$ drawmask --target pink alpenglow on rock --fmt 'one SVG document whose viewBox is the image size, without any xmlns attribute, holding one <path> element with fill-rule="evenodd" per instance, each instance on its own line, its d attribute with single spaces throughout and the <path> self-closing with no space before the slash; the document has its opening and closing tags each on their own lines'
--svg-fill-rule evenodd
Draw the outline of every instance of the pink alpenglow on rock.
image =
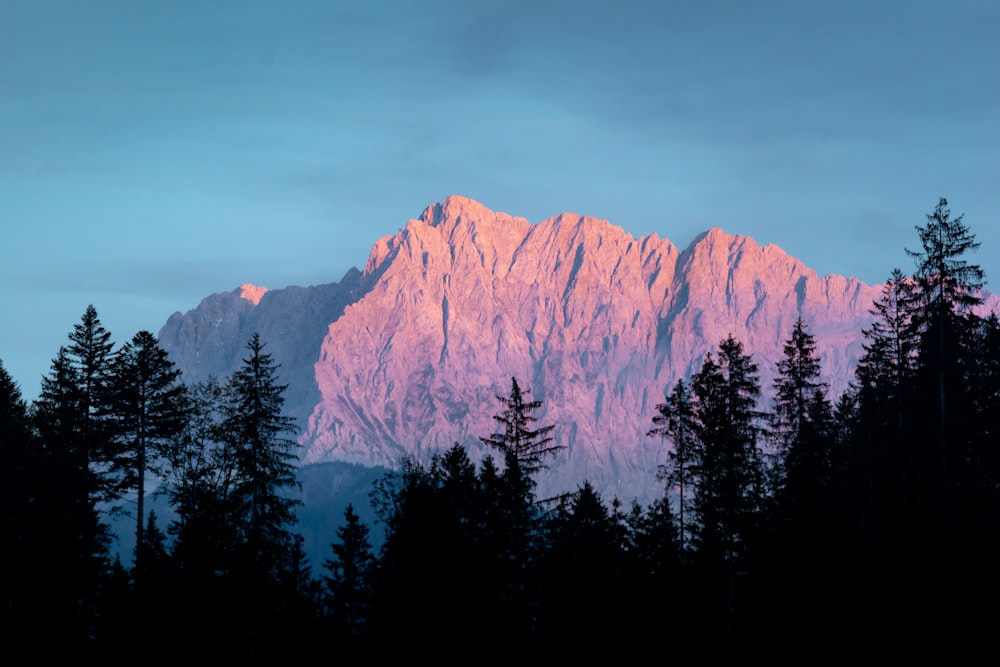
<svg viewBox="0 0 1000 667">
<path fill-rule="evenodd" d="M 249 301 L 255 305 L 258 305 L 262 297 L 268 290 L 265 286 L 257 286 L 247 283 L 240 286 L 240 297 Z"/>
<path fill-rule="evenodd" d="M 428 207 L 395 234 L 376 241 L 363 271 L 351 269 L 338 284 L 276 289 L 262 302 L 263 288 L 244 285 L 241 292 L 209 296 L 193 312 L 173 315 L 161 332 L 160 340 L 190 380 L 229 374 L 242 357 L 242 345 L 255 330 L 268 344 L 289 387 L 287 409 L 297 422 L 303 463 L 335 462 L 396 467 L 404 456 L 422 459 L 460 442 L 474 459 L 486 455 L 479 437 L 494 433 L 497 396 L 508 392 L 512 376 L 542 404 L 539 425 L 555 425 L 552 435 L 564 448 L 539 478 L 539 493 L 545 498 L 572 491 L 586 479 L 606 498 L 651 500 L 664 492 L 655 470 L 667 459 L 669 442 L 648 436 L 656 406 L 679 378 L 689 378 L 729 334 L 734 336 L 758 364 L 765 411 L 784 343 L 799 317 L 806 323 L 822 362 L 822 376 L 835 400 L 847 389 L 864 348 L 863 330 L 871 325 L 873 305 L 883 288 L 840 275 L 821 276 L 778 246 L 711 227 L 682 248 L 655 234 L 635 237 L 608 221 L 568 212 L 537 222 L 489 209 L 474 200 L 454 195 Z M 1000 309 L 1000 300 L 989 294 L 985 309 Z"/>
</svg>

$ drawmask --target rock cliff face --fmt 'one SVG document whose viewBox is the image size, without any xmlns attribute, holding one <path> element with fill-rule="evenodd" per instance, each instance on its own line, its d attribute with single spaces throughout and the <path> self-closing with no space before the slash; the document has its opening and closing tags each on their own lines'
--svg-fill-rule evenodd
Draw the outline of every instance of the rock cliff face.
<svg viewBox="0 0 1000 667">
<path fill-rule="evenodd" d="M 232 291 L 208 296 L 193 310 L 185 314 L 174 313 L 159 332 L 159 341 L 182 371 L 185 382 L 201 382 L 213 376 L 223 380 L 239 367 L 247 352 L 245 347 L 253 332 L 258 332 L 265 343 L 265 352 L 272 354 L 280 366 L 278 379 L 287 386 L 285 394 L 287 411 L 304 430 L 309 415 L 321 397 L 312 373 L 329 323 L 340 317 L 346 305 L 356 300 L 375 275 L 364 276 L 356 269 L 351 269 L 340 282 L 326 285 L 269 290 L 251 285 L 244 285 Z"/>
<path fill-rule="evenodd" d="M 677 379 L 697 370 L 706 352 L 731 333 L 754 355 L 767 399 L 776 361 L 797 317 L 803 316 L 816 340 L 826 376 L 835 396 L 845 389 L 862 350 L 861 329 L 870 322 L 869 310 L 882 289 L 840 276 L 821 277 L 775 245 L 762 247 L 749 238 L 710 229 L 682 251 L 655 235 L 636 238 L 606 221 L 568 213 L 537 223 L 491 211 L 469 198 L 452 197 L 427 209 L 394 236 L 377 240 L 363 272 L 352 270 L 337 284 L 263 291 L 251 285 L 206 298 L 193 312 L 171 316 L 159 337 L 189 381 L 232 372 L 252 331 L 258 331 L 283 371 L 289 413 L 300 421 L 304 464 L 333 461 L 394 467 L 402 455 L 422 457 L 460 441 L 476 459 L 484 453 L 478 438 L 495 432 L 496 396 L 508 393 L 512 376 L 544 403 L 538 424 L 555 424 L 554 438 L 566 447 L 539 481 L 543 494 L 570 491 L 587 478 L 608 498 L 649 500 L 659 494 L 654 471 L 666 458 L 665 442 L 647 436 L 656 405 Z"/>
<path fill-rule="evenodd" d="M 554 462 L 543 487 L 554 494 L 588 478 L 608 495 L 649 497 L 657 492 L 652 474 L 665 459 L 664 442 L 647 436 L 656 404 L 675 380 L 698 368 L 704 355 L 731 332 L 754 354 L 768 383 L 795 318 L 802 314 L 819 340 L 828 373 L 841 389 L 861 349 L 858 335 L 879 288 L 837 276 L 821 278 L 775 246 L 759 247 L 753 240 L 711 229 L 681 253 L 671 242 L 653 235 L 637 239 L 608 222 L 567 213 L 536 224 L 488 210 L 473 201 L 455 197 L 430 207 L 395 236 L 377 242 L 364 273 L 382 273 L 374 287 L 332 323 L 321 348 L 314 375 L 321 395 L 302 438 L 307 461 L 343 460 L 370 465 L 393 465 L 401 455 L 438 450 L 460 441 L 481 455 L 478 437 L 493 433 L 498 394 L 507 394 L 512 376 L 544 403 L 539 423 L 556 425 L 556 439 L 567 448 Z"/>
</svg>

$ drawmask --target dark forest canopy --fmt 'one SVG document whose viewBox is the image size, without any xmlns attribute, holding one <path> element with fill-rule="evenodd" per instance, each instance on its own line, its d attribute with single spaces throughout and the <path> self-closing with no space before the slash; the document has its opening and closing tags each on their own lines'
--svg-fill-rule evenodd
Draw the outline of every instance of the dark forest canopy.
<svg viewBox="0 0 1000 667">
<path fill-rule="evenodd" d="M 800 318 L 788 332 L 772 386 L 761 386 L 758 366 L 730 334 L 691 376 L 666 389 L 648 427 L 665 448 L 661 497 L 646 506 L 603 497 L 587 482 L 560 498 L 538 498 L 537 481 L 561 452 L 558 431 L 534 417 L 541 406 L 515 378 L 497 403 L 496 433 L 481 435 L 492 453 L 476 464 L 460 444 L 422 461 L 408 459 L 376 481 L 370 495 L 372 514 L 348 504 L 321 563 L 308 562 L 298 520 L 295 427 L 283 413 L 285 388 L 260 336 L 248 340 L 242 365 L 232 376 L 187 386 L 149 332 L 140 332 L 118 349 L 90 305 L 54 357 L 39 399 L 29 406 L 0 362 L 0 491 L 3 495 L 3 654 L 10 664 L 46 663 L 69 650 L 99 659 L 142 648 L 166 657 L 282 658 L 375 649 L 389 642 L 421 640 L 445 656 L 457 637 L 502 637 L 501 652 L 548 645 L 571 655 L 600 647 L 643 653 L 654 643 L 680 657 L 749 656 L 810 660 L 817 652 L 857 656 L 870 647 L 969 649 L 985 646 L 996 619 L 991 611 L 1000 586 L 1000 320 L 976 311 L 985 277 L 968 255 L 979 247 L 961 216 L 953 219 L 943 198 L 918 231 L 914 273 L 895 270 L 872 308 L 873 326 L 863 331 L 865 351 L 848 391 L 831 397 L 809 328 Z M 129 513 L 136 547 L 125 563 L 111 556 L 108 511 Z M 170 508 L 165 521 L 143 503 L 149 482 Z M 375 515 L 378 541 L 361 517 Z"/>
</svg>

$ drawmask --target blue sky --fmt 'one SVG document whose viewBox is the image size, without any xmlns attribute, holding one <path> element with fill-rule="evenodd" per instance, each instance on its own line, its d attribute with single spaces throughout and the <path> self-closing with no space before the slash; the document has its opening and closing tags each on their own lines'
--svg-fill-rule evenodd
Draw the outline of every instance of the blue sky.
<svg viewBox="0 0 1000 667">
<path fill-rule="evenodd" d="M 566 210 L 605 218 L 638 236 L 654 232 L 682 247 L 712 226 L 777 244 L 823 274 L 841 273 L 880 283 L 894 267 L 914 268 L 902 249 L 918 244 L 915 229 L 943 195 L 983 244 L 975 259 L 994 286 L 1000 275 L 1000 4 L 992 1 L 760 1 L 563 2 L 170 0 L 3 0 L 0 4 L 0 313 L 0 359 L 29 399 L 37 395 L 41 376 L 90 302 L 119 344 L 144 328 L 156 333 L 173 311 L 193 309 L 204 296 L 250 282 L 274 288 L 336 282 L 350 266 L 363 266 L 372 243 L 452 193 L 536 222 Z"/>
</svg>

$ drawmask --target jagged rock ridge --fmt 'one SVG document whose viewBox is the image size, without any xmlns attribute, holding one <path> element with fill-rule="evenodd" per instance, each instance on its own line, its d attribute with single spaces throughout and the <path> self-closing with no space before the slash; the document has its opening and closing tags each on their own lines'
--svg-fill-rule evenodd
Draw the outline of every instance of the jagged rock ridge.
<svg viewBox="0 0 1000 667">
<path fill-rule="evenodd" d="M 245 346 L 253 332 L 258 332 L 265 343 L 265 352 L 272 354 L 280 365 L 279 380 L 286 385 L 286 409 L 303 431 L 309 415 L 321 396 L 313 376 L 313 368 L 329 323 L 340 317 L 345 307 L 366 291 L 375 274 L 365 275 L 353 268 L 337 283 L 307 287 L 296 286 L 273 290 L 244 285 L 232 291 L 211 295 L 186 314 L 174 313 L 159 332 L 159 341 L 182 371 L 186 382 L 202 382 L 213 376 L 223 380 L 237 369 L 247 352 Z"/>
<path fill-rule="evenodd" d="M 569 490 L 586 478 L 610 495 L 648 497 L 656 492 L 653 472 L 665 459 L 664 443 L 647 436 L 654 410 L 668 386 L 698 367 L 705 353 L 731 332 L 756 354 L 763 376 L 767 377 L 798 314 L 808 319 L 839 387 L 861 349 L 857 334 L 879 289 L 837 276 L 821 278 L 776 246 L 759 247 L 753 240 L 712 229 L 680 253 L 670 241 L 651 235 L 637 239 L 607 221 L 566 213 L 536 224 L 487 209 L 472 200 L 454 197 L 431 207 L 399 233 L 376 244 L 364 273 L 382 272 L 378 283 L 330 326 L 314 370 L 321 396 L 302 439 L 308 461 L 344 460 L 371 465 L 394 465 L 401 455 L 441 449 L 460 441 L 480 455 L 478 436 L 493 433 L 497 394 L 507 393 L 513 375 L 543 403 L 542 423 L 555 423 L 557 438 L 568 449 L 553 464 L 546 490 Z"/>
<path fill-rule="evenodd" d="M 495 431 L 496 395 L 508 393 L 512 375 L 544 404 L 539 423 L 556 425 L 555 436 L 566 448 L 540 481 L 543 494 L 570 491 L 587 478 L 608 497 L 650 499 L 659 493 L 654 471 L 666 458 L 665 443 L 647 435 L 655 408 L 673 382 L 699 368 L 702 358 L 731 332 L 758 362 L 766 396 L 785 340 L 800 314 L 816 338 L 826 377 L 836 395 L 845 388 L 862 349 L 861 331 L 881 288 L 837 275 L 821 277 L 778 247 L 711 228 L 682 251 L 656 234 L 637 238 L 604 220 L 568 213 L 536 223 L 490 210 L 471 199 L 452 197 L 428 208 L 395 235 L 376 241 L 363 272 L 352 270 L 337 284 L 262 292 L 256 305 L 236 291 L 207 298 L 192 312 L 172 316 L 159 337 L 189 379 L 228 374 L 238 364 L 247 338 L 256 329 L 282 367 L 283 381 L 289 383 L 289 412 L 300 421 L 304 463 L 334 461 L 395 467 L 403 455 L 422 457 L 461 441 L 477 459 L 484 453 L 478 439 Z"/>
</svg>

